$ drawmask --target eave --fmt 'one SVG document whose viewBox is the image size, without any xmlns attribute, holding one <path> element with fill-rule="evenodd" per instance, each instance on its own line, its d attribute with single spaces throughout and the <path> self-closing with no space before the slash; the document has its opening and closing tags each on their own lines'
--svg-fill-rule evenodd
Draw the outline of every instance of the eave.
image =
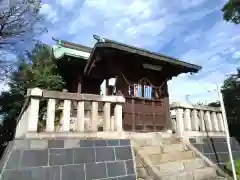
<svg viewBox="0 0 240 180">
<path fill-rule="evenodd" d="M 74 57 L 87 60 L 89 57 L 92 51 L 93 50 L 89 47 L 80 45 L 73 43 L 67 41 L 54 39 L 57 43 L 57 45 L 54 45 L 52 48 L 54 57 L 57 59 L 60 59 L 66 56 Z"/>
<path fill-rule="evenodd" d="M 84 71 L 85 75 L 88 75 L 94 65 L 96 58 L 96 54 L 98 53 L 99 49 L 106 48 L 110 48 L 135 54 L 140 55 L 138 56 L 143 56 L 147 58 L 152 59 L 157 62 L 158 61 L 160 61 L 177 66 L 183 67 L 184 71 L 183 72 L 185 73 L 190 72 L 195 73 L 199 71 L 202 67 L 197 65 L 178 60 L 178 59 L 163 55 L 163 54 L 154 53 L 144 49 L 138 48 L 121 43 L 103 38 L 101 42 L 96 43 L 89 58 L 89 59 Z"/>
</svg>

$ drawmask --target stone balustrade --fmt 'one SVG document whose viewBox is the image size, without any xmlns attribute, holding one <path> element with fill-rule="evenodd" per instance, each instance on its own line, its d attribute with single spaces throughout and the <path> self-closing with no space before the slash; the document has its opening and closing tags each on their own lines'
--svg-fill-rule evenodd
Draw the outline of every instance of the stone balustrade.
<svg viewBox="0 0 240 180">
<path fill-rule="evenodd" d="M 178 103 L 173 103 L 170 108 L 171 114 L 172 126 L 172 130 L 182 137 L 187 136 L 185 137 L 194 136 L 224 136 L 225 126 L 224 128 L 223 118 L 221 110 L 221 108 L 215 107 L 204 106 L 190 105 L 185 105 Z"/>
<path fill-rule="evenodd" d="M 66 92 L 54 91 L 43 90 L 38 88 L 28 89 L 26 101 L 19 116 L 16 131 L 15 138 L 25 137 L 29 133 L 41 133 L 41 131 L 52 133 L 55 132 L 71 132 L 71 120 L 75 119 L 73 131 L 82 133 L 87 132 L 97 132 L 99 127 L 100 121 L 102 118 L 102 125 L 103 131 L 107 132 L 111 131 L 120 132 L 122 131 L 122 105 L 125 101 L 125 98 L 121 96 L 105 96 L 89 94 L 70 93 Z M 60 121 L 56 121 L 56 112 L 60 110 Z M 43 129 L 39 131 L 39 121 L 46 125 Z M 101 118 L 99 116 L 99 103 L 102 107 L 101 112 Z M 90 111 L 90 113 L 86 113 L 86 109 Z M 74 111 L 76 111 L 75 115 L 72 115 Z M 40 111 L 42 115 L 40 119 Z M 87 118 L 88 122 L 85 122 Z"/>
</svg>

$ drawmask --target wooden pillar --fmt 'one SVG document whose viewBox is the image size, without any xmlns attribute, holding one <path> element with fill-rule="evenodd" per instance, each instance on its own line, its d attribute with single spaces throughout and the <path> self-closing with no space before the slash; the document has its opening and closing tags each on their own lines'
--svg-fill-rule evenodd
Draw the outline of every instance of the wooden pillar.
<svg viewBox="0 0 240 180">
<path fill-rule="evenodd" d="M 170 117 L 170 112 L 169 101 L 169 97 L 165 97 L 164 99 L 164 103 L 165 117 L 166 118 L 165 121 L 165 125 L 164 129 L 171 129 L 172 127 L 172 123 Z"/>
<path fill-rule="evenodd" d="M 157 124 L 156 119 L 155 107 L 155 103 L 156 102 L 152 101 L 152 111 L 153 115 L 152 113 L 153 117 L 153 120 L 152 118 L 153 124 L 153 130 L 156 131 L 157 131 L 157 126 L 156 122 Z"/>
<path fill-rule="evenodd" d="M 165 82 L 163 87 L 162 87 L 161 91 L 163 91 L 164 96 L 163 101 L 164 99 L 164 103 L 165 119 L 165 125 L 164 129 L 168 129 L 167 130 L 172 128 L 172 122 L 170 118 L 170 111 L 169 100 L 168 87 L 167 82 Z"/>
<path fill-rule="evenodd" d="M 78 81 L 78 88 L 77 92 L 80 93 L 82 93 L 82 86 L 83 80 L 82 76 L 79 76 Z"/>
<path fill-rule="evenodd" d="M 109 95 L 109 79 L 106 79 L 105 82 L 106 82 L 105 85 L 105 95 Z"/>
<path fill-rule="evenodd" d="M 141 91 L 143 92 L 141 92 L 143 99 L 144 97 L 144 89 L 145 91 L 144 87 L 144 83 L 142 81 L 141 86 Z"/>
<path fill-rule="evenodd" d="M 135 117 L 136 119 L 135 114 L 135 101 L 136 100 L 132 99 L 132 131 L 134 132 L 136 129 L 136 124 Z"/>
<path fill-rule="evenodd" d="M 125 81 L 121 75 L 115 77 L 116 79 L 116 83 L 115 84 L 116 88 L 116 92 L 118 92 L 120 90 L 124 96 L 128 95 L 129 93 L 128 94 L 129 89 L 129 85 Z"/>
</svg>

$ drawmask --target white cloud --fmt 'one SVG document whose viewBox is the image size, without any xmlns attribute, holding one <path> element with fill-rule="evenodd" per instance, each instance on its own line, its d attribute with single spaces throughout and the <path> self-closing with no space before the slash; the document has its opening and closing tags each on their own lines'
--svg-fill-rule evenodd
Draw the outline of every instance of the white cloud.
<svg viewBox="0 0 240 180">
<path fill-rule="evenodd" d="M 78 33 L 78 30 L 79 26 L 84 25 L 85 29 L 87 26 L 88 28 L 93 27 L 94 27 L 95 23 L 93 19 L 92 19 L 88 16 L 80 16 L 75 20 L 74 20 L 70 27 L 68 31 L 69 33 L 74 34 Z"/>
<path fill-rule="evenodd" d="M 53 9 L 51 5 L 47 4 L 43 4 L 41 10 L 40 8 L 40 13 L 46 15 L 47 20 L 51 21 L 53 23 L 57 22 L 58 20 L 57 14 L 55 10 Z"/>
<path fill-rule="evenodd" d="M 240 59 L 240 51 L 236 51 L 235 53 L 234 51 L 232 58 L 236 59 Z"/>
<path fill-rule="evenodd" d="M 77 1 L 75 0 L 59 0 L 59 3 L 63 6 L 68 9 L 72 9 L 74 5 L 74 3 Z"/>
<path fill-rule="evenodd" d="M 73 1 L 61 0 L 58 7 L 53 4 L 45 6 L 45 13 L 48 12 L 48 16 L 53 18 L 54 30 L 49 29 L 49 34 L 44 36 L 44 40 L 53 35 L 63 39 L 86 45 L 93 45 L 94 41 L 91 35 L 96 34 L 131 45 L 142 47 L 168 55 L 172 55 L 177 57 L 182 60 L 197 64 L 203 66 L 203 70 L 192 77 L 186 76 L 181 76 L 169 82 L 171 99 L 185 99 L 186 94 L 193 94 L 195 100 L 199 98 L 213 99 L 217 96 L 206 93 L 206 88 L 211 88 L 224 79 L 225 74 L 234 72 L 239 64 L 236 59 L 239 57 L 239 48 L 240 43 L 239 28 L 222 20 L 222 15 L 220 10 L 225 0 L 218 0 L 215 2 L 204 0 L 181 0 L 177 2 L 174 0 L 110 0 L 97 0 Z M 69 11 L 70 6 L 74 9 Z M 55 22 L 53 17 L 58 18 Z M 206 95 L 198 95 L 202 93 Z"/>
</svg>

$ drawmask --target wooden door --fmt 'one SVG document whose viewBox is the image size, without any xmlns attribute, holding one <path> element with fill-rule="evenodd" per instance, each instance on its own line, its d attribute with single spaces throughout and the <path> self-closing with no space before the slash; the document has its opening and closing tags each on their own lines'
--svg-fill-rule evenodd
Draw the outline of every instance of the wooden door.
<svg viewBox="0 0 240 180">
<path fill-rule="evenodd" d="M 118 77 L 116 81 L 116 87 L 117 91 L 121 91 L 121 94 L 126 98 L 126 102 L 123 106 L 123 127 L 125 131 L 158 131 L 162 130 L 166 127 L 168 116 L 169 111 L 168 107 L 169 103 L 168 95 L 166 85 L 167 87 L 166 81 L 162 83 L 163 85 L 156 87 L 149 82 L 148 80 L 143 78 L 137 82 L 129 80 L 125 77 Z"/>
</svg>

